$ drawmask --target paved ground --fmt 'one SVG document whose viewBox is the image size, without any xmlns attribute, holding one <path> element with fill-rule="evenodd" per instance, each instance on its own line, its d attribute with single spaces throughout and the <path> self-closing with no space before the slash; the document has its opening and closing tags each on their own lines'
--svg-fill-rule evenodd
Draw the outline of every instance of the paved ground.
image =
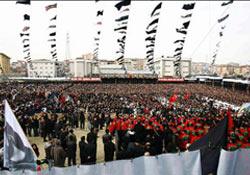
<svg viewBox="0 0 250 175">
<path fill-rule="evenodd" d="M 102 136 L 103 136 L 105 132 L 104 130 L 100 130 L 98 133 L 97 148 L 97 163 L 105 161 L 104 160 L 104 147 L 102 141 Z M 39 149 L 40 154 L 39 159 L 43 159 L 45 158 L 45 154 L 43 138 L 41 137 L 30 137 L 28 138 L 31 144 L 34 143 L 36 143 Z M 74 132 L 77 137 L 77 149 L 76 158 L 77 164 L 80 164 L 80 159 L 78 143 L 80 140 L 81 136 L 83 136 L 83 134 L 86 138 L 89 131 L 85 129 L 86 130 L 80 129 L 76 129 L 75 132 Z M 66 160 L 66 166 L 67 164 L 67 158 Z M 84 128 L 87 128 L 87 124 L 86 127 Z"/>
</svg>

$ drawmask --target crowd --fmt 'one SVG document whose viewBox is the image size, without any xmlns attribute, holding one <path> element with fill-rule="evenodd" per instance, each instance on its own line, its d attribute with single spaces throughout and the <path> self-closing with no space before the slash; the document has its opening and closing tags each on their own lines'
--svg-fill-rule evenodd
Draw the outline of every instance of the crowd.
<svg viewBox="0 0 250 175">
<path fill-rule="evenodd" d="M 98 131 L 105 130 L 105 134 L 102 138 L 104 146 L 104 157 L 105 161 L 133 158 L 144 155 L 155 155 L 168 152 L 171 153 L 181 151 L 186 151 L 188 146 L 198 139 L 202 137 L 222 119 L 228 115 L 228 109 L 221 106 L 214 106 L 215 99 L 237 105 L 250 101 L 250 96 L 247 96 L 244 92 L 231 90 L 199 84 L 72 84 L 68 83 L 48 84 L 19 84 L 10 83 L 8 84 L 0 84 L 0 100 L 7 99 L 24 131 L 27 136 L 42 137 L 45 143 L 46 163 L 52 163 L 56 166 L 65 166 L 66 157 L 68 166 L 76 164 L 76 151 L 79 147 L 81 164 L 93 164 L 96 162 Z M 232 109 L 230 113 L 234 121 L 234 127 L 229 131 L 227 149 L 232 150 L 239 148 L 246 148 L 250 146 L 250 117 L 245 115 L 237 118 L 237 111 Z M 84 129 L 85 125 L 89 131 L 86 137 L 83 135 L 78 142 L 74 133 L 75 128 L 80 128 Z M 0 107 L 1 114 L 0 117 L 0 147 L 3 147 L 3 126 L 4 122 L 3 113 L 3 103 Z M 39 149 L 34 143 L 32 146 L 38 157 L 39 155 Z"/>
</svg>

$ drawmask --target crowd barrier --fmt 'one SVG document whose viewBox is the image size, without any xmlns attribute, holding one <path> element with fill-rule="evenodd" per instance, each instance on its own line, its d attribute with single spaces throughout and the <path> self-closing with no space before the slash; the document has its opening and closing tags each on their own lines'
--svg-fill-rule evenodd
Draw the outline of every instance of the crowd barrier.
<svg viewBox="0 0 250 175">
<path fill-rule="evenodd" d="M 11 172 L 5 171 L 0 172 L 0 174 L 5 175 L 201 175 L 201 162 L 200 151 L 194 151 L 190 152 L 186 152 L 173 154 L 164 154 L 157 156 L 145 156 L 129 160 L 121 160 L 104 163 L 101 163 L 93 165 L 86 165 L 74 166 L 62 168 L 54 167 L 50 170 L 45 170 L 38 172 L 34 172 L 27 170 Z M 217 175 L 249 175 L 250 171 L 250 149 L 240 149 L 232 152 L 221 150 L 221 154 L 219 162 L 218 170 Z"/>
</svg>

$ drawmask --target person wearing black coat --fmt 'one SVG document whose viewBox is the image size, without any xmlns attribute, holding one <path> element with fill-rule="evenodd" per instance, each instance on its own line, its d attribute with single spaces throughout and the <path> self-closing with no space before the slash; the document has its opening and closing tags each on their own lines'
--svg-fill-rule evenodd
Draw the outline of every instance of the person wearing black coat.
<svg viewBox="0 0 250 175">
<path fill-rule="evenodd" d="M 76 165 L 76 141 L 75 143 L 73 135 L 69 135 L 67 142 L 67 150 L 68 162 L 68 166 L 71 166 L 71 163 L 73 163 L 73 165 Z"/>
<path fill-rule="evenodd" d="M 81 165 L 86 164 L 87 160 L 87 156 L 86 151 L 87 143 L 85 141 L 85 136 L 82 136 L 81 139 L 81 141 L 79 141 L 80 157 Z"/>
<path fill-rule="evenodd" d="M 87 159 L 86 164 L 95 164 L 96 162 L 96 145 L 92 142 L 88 142 L 88 144 L 86 146 L 86 153 Z"/>
<path fill-rule="evenodd" d="M 113 161 L 114 157 L 115 148 L 115 144 L 112 142 L 110 138 L 107 140 L 108 141 L 104 143 L 104 148 L 105 158 L 105 162 L 109 161 Z"/>
</svg>

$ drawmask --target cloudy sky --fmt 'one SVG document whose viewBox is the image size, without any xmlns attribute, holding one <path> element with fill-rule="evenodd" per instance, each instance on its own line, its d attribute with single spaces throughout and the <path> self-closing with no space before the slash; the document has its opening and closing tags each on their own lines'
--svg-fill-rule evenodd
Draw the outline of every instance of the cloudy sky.
<svg viewBox="0 0 250 175">
<path fill-rule="evenodd" d="M 49 24 L 49 20 L 54 14 L 58 14 L 56 23 L 57 27 L 57 49 L 59 61 L 65 59 L 66 37 L 67 31 L 70 36 L 70 57 L 74 58 L 93 51 L 94 47 L 94 38 L 97 7 L 95 1 L 31 1 L 31 6 L 20 5 L 16 5 L 14 1 L 0 1 L 0 20 L 1 24 L 0 31 L 0 51 L 11 57 L 13 61 L 23 59 L 22 47 L 22 41 L 19 34 L 24 26 L 23 15 L 24 11 L 30 10 L 31 18 L 30 40 L 31 55 L 32 59 L 50 59 L 50 46 L 48 42 L 50 30 L 48 28 Z M 215 46 L 219 39 L 218 35 L 220 26 L 217 24 L 217 20 L 222 14 L 226 8 L 220 7 L 221 1 L 196 1 L 196 2 L 183 51 L 183 58 L 190 58 L 195 61 L 211 62 Z M 217 63 L 237 62 L 241 64 L 250 64 L 250 2 L 239 1 L 235 1 L 224 14 L 230 13 L 229 17 L 226 21 L 226 27 L 216 62 Z M 149 16 L 154 7 L 160 1 L 132 1 L 131 3 L 125 51 L 125 57 L 142 58 L 146 56 L 145 41 L 145 29 L 150 20 Z M 181 39 L 181 34 L 176 33 L 175 29 L 180 27 L 182 22 L 180 17 L 183 13 L 182 6 L 184 1 L 163 1 L 156 39 L 155 53 L 155 57 L 166 56 L 172 56 L 176 47 L 173 43 L 176 39 Z M 117 55 L 115 53 L 117 48 L 116 37 L 113 30 L 116 26 L 114 21 L 118 15 L 115 6 L 116 2 L 112 1 L 99 1 L 97 4 L 104 7 L 104 18 L 103 22 L 99 54 L 99 59 L 115 59 Z M 59 3 L 57 9 L 52 9 L 46 12 L 44 7 L 55 2 Z"/>
</svg>

